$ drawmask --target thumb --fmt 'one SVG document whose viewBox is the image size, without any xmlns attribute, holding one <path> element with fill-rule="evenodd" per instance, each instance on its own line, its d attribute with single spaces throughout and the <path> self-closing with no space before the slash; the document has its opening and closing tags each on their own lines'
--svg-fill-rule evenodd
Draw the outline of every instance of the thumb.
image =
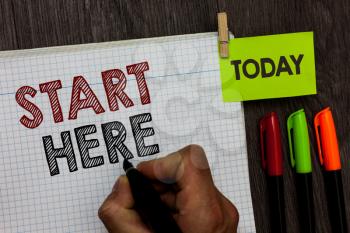
<svg viewBox="0 0 350 233">
<path fill-rule="evenodd" d="M 189 186 L 190 186 L 192 191 L 197 189 L 198 193 L 204 192 L 208 194 L 209 189 L 215 190 L 212 177 L 204 150 L 199 146 L 195 145 L 191 145 L 185 147 L 182 149 L 163 158 L 140 163 L 137 167 L 143 174 L 151 179 L 158 180 L 168 184 L 177 184 L 179 192 Z"/>
<path fill-rule="evenodd" d="M 122 176 L 118 178 L 118 179 L 110 195 L 106 199 L 99 209 L 98 214 L 107 229 L 111 233 L 150 233 L 150 232 L 141 220 L 141 219 L 137 212 L 133 209 L 134 203 L 130 187 L 128 180 L 126 176 Z"/>
</svg>

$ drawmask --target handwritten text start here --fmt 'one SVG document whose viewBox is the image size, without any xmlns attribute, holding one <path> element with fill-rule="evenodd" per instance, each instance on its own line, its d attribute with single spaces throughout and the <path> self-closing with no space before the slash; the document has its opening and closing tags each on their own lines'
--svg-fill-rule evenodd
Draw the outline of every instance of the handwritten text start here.
<svg viewBox="0 0 350 233">
<path fill-rule="evenodd" d="M 89 109 L 97 114 L 104 113 L 106 110 L 101 104 L 98 98 L 83 76 L 75 76 L 73 81 L 68 120 L 75 120 L 78 116 L 78 112 L 84 109 Z M 57 161 L 60 158 L 65 158 L 70 172 L 78 171 L 75 153 L 71 137 L 70 131 L 63 131 L 61 137 L 63 147 L 55 147 L 51 135 L 42 137 L 43 144 L 51 177 L 60 173 Z M 118 111 L 121 104 L 126 108 L 134 107 L 134 103 L 125 91 L 127 80 L 125 74 L 119 69 L 113 69 L 102 72 L 102 81 L 106 95 L 110 111 Z M 118 121 L 113 121 L 101 125 L 102 132 L 110 163 L 119 163 L 118 154 L 127 159 L 133 158 L 133 155 L 124 142 L 126 138 L 126 129 L 122 123 Z M 96 139 L 86 139 L 86 136 L 97 132 L 96 125 L 91 124 L 75 128 L 74 131 L 78 148 L 81 157 L 82 167 L 86 169 L 103 165 L 104 161 L 103 155 L 92 157 L 90 155 L 89 150 L 99 146 L 99 141 Z M 154 129 L 150 127 L 142 127 L 142 123 L 152 122 L 152 117 L 149 112 L 129 117 L 130 123 L 136 146 L 138 157 L 148 156 L 159 153 L 159 144 L 145 145 L 144 138 L 154 135 Z M 38 90 L 30 86 L 21 86 L 16 93 L 16 100 L 18 104 L 30 114 L 30 116 L 24 115 L 19 120 L 22 125 L 30 129 L 34 129 L 40 126 L 44 119 L 43 113 L 37 105 L 29 100 L 28 97 L 35 98 Z M 56 80 L 40 84 L 39 87 L 40 92 L 47 95 L 49 100 L 54 122 L 59 123 L 64 121 L 61 105 L 58 95 L 58 90 L 63 88 L 60 80 Z M 143 62 L 126 66 L 127 74 L 135 76 L 142 105 L 150 104 L 151 100 L 147 84 L 144 73 L 149 70 L 148 62 Z"/>
</svg>

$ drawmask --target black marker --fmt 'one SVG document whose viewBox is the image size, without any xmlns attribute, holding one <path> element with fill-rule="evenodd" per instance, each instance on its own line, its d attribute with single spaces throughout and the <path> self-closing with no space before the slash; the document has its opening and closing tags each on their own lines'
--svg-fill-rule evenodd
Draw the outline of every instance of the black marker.
<svg viewBox="0 0 350 233">
<path fill-rule="evenodd" d="M 134 167 L 128 160 L 124 159 L 123 168 L 129 181 L 131 189 L 135 202 L 135 207 L 145 224 L 155 233 L 182 233 L 179 227 L 175 221 L 171 213 L 169 208 L 162 202 L 159 194 L 154 188 L 149 179 L 148 179 Z"/>
</svg>

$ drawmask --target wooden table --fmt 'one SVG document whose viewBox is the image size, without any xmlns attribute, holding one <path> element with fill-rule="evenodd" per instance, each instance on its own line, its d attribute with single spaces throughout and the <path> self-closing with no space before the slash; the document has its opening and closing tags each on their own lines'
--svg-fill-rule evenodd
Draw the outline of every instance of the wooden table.
<svg viewBox="0 0 350 233">
<path fill-rule="evenodd" d="M 241 37 L 311 30 L 315 32 L 315 47 L 318 95 L 314 96 L 245 102 L 245 111 L 250 177 L 257 232 L 268 232 L 269 224 L 266 183 L 260 164 L 257 123 L 260 117 L 270 111 L 275 111 L 279 114 L 281 122 L 285 122 L 287 116 L 296 109 L 304 108 L 309 122 L 309 131 L 313 132 L 312 121 L 314 114 L 325 106 L 331 106 L 336 124 L 343 165 L 343 179 L 347 209 L 348 222 L 350 222 L 350 142 L 350 16 L 350 0 L 305 0 L 301 1 L 285 0 L 218 0 L 204 0 L 200 1 L 188 0 L 64 0 L 1 0 L 0 5 L 0 50 L 9 50 L 118 40 L 212 31 L 217 31 L 216 14 L 219 8 L 229 13 L 229 28 L 237 37 Z M 324 189 L 322 173 L 316 157 L 315 136 L 311 133 L 312 150 L 314 169 L 314 201 L 317 225 L 317 232 L 330 232 Z M 296 194 L 294 178 L 288 160 L 286 133 L 283 133 L 283 140 L 285 163 L 286 214 L 289 228 L 288 232 L 298 232 L 298 224 L 296 208 Z M 281 124 L 282 130 L 286 132 L 285 124 Z"/>
</svg>

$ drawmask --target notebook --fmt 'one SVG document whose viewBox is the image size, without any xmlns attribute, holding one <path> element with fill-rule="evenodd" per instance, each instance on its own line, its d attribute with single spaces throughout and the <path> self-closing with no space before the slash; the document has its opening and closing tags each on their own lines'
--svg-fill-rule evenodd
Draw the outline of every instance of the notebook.
<svg viewBox="0 0 350 233">
<path fill-rule="evenodd" d="M 130 158 L 133 163 L 159 158 L 190 144 L 200 144 L 206 152 L 215 183 L 221 192 L 235 204 L 240 214 L 239 232 L 255 232 L 255 228 L 249 180 L 243 107 L 241 103 L 223 103 L 221 89 L 217 43 L 217 33 L 198 34 L 82 45 L 0 52 L 0 127 L 1 131 L 0 146 L 0 232 L 15 233 L 36 232 L 64 233 L 87 232 L 107 232 L 97 215 L 98 209 L 110 191 L 117 177 L 123 173 L 122 166 L 123 156 Z"/>
</svg>

